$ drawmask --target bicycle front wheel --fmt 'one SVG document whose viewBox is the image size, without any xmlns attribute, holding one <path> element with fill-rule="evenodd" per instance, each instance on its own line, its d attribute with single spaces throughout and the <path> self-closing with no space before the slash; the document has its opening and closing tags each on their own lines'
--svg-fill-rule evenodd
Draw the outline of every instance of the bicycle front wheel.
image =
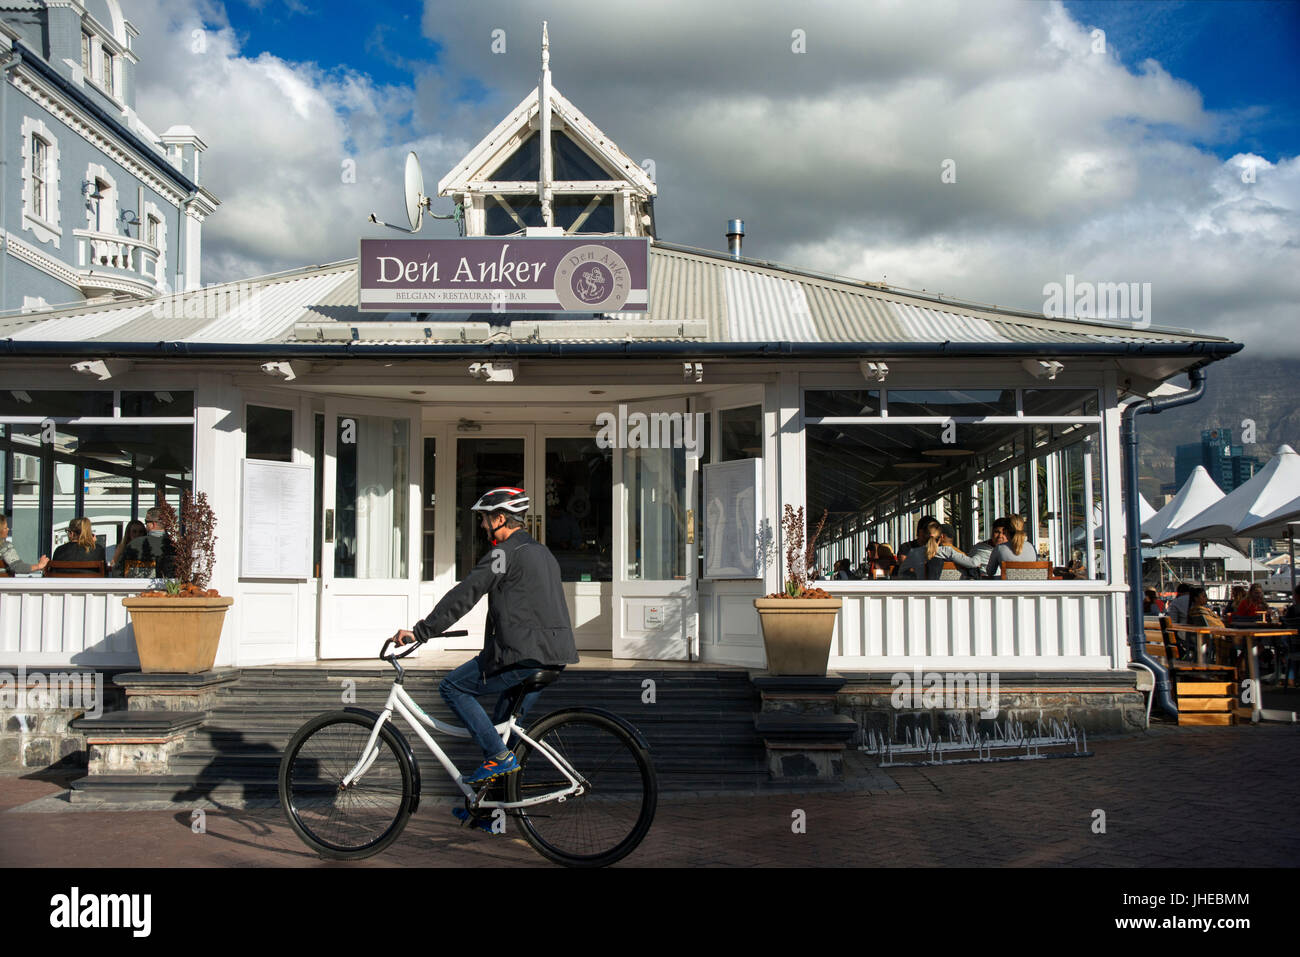
<svg viewBox="0 0 1300 957">
<path fill-rule="evenodd" d="M 304 842 L 326 858 L 357 859 L 377 854 L 397 839 L 409 818 L 414 776 L 405 748 L 392 728 L 385 724 L 375 744 L 376 756 L 364 774 L 344 788 L 343 779 L 360 762 L 374 725 L 374 719 L 348 712 L 331 712 L 317 717 L 302 727 L 290 742 L 282 760 L 279 777 L 280 798 L 292 828 Z"/>
<path fill-rule="evenodd" d="M 572 768 L 583 787 L 583 793 L 522 808 L 515 812 L 526 839 L 540 854 L 557 863 L 572 866 L 607 866 L 627 856 L 639 845 L 651 826 L 657 803 L 657 780 L 648 753 L 618 720 L 592 712 L 562 712 L 542 718 L 527 732 L 533 740 L 555 752 Z M 507 800 L 514 802 L 565 789 L 569 781 L 545 752 L 521 741 L 515 752 L 521 769 L 507 778 Z"/>
</svg>

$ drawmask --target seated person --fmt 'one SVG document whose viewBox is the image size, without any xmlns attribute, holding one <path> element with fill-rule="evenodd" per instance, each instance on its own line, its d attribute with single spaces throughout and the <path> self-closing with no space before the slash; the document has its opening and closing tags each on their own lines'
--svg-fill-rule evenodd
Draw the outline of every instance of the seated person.
<svg viewBox="0 0 1300 957">
<path fill-rule="evenodd" d="M 1163 615 L 1165 610 L 1163 605 L 1160 601 L 1155 589 L 1146 589 L 1144 595 L 1143 614 L 1147 616 L 1159 616 Z"/>
<path fill-rule="evenodd" d="M 43 570 L 49 561 L 48 556 L 41 556 L 35 564 L 29 564 L 22 561 L 16 549 L 9 539 L 10 530 L 7 517 L 0 513 L 0 562 L 7 568 L 9 575 L 21 575 Z"/>
<path fill-rule="evenodd" d="M 927 529 L 931 522 L 937 522 L 936 517 L 927 515 L 920 518 L 916 524 L 916 539 L 900 544 L 896 554 L 899 562 L 904 560 L 908 552 L 917 547 L 923 547 L 928 539 Z"/>
<path fill-rule="evenodd" d="M 76 517 L 70 521 L 67 532 L 68 542 L 58 547 L 54 552 L 52 562 L 105 562 L 105 550 L 98 543 L 89 519 L 85 517 Z"/>
<path fill-rule="evenodd" d="M 1223 622 L 1209 606 L 1207 594 L 1203 588 L 1188 586 L 1184 583 L 1180 587 L 1187 587 L 1188 591 L 1181 594 L 1186 610 L 1181 623 L 1203 626 L 1223 627 Z M 1214 663 L 1214 642 L 1202 635 L 1175 632 L 1181 657 L 1187 660 L 1195 660 L 1195 642 L 1205 641 L 1209 650 L 1207 659 L 1208 663 Z M 1176 598 L 1170 605 L 1171 609 L 1180 600 Z"/>
<path fill-rule="evenodd" d="M 1186 582 L 1180 582 L 1176 590 L 1176 597 L 1167 605 L 1166 612 L 1173 623 L 1189 623 L 1189 609 L 1191 594 L 1193 590 L 1192 586 Z M 1204 589 L 1200 589 L 1204 598 Z"/>
<path fill-rule="evenodd" d="M 836 561 L 833 567 L 834 569 L 833 580 L 839 581 L 850 580 L 857 580 L 856 576 L 852 573 L 850 566 L 850 559 L 844 558 Z"/>
<path fill-rule="evenodd" d="M 1265 598 L 1262 587 L 1259 583 L 1251 584 L 1246 596 L 1237 605 L 1234 611 L 1235 617 L 1257 621 L 1261 620 L 1268 621 L 1271 617 L 1272 611 Z"/>
<path fill-rule="evenodd" d="M 941 544 L 942 528 L 938 521 L 932 520 L 924 530 L 928 538 L 922 546 L 911 548 L 899 569 L 899 577 L 923 578 L 936 581 L 940 576 L 943 562 L 951 562 L 961 568 L 976 568 L 976 563 L 964 554 L 951 546 Z"/>
<path fill-rule="evenodd" d="M 153 578 L 169 578 L 173 572 L 174 545 L 165 535 L 161 522 L 163 513 L 161 508 L 150 508 L 146 514 L 145 521 L 147 531 L 145 535 L 135 539 L 126 545 L 125 561 L 135 561 L 150 562 L 154 564 Z"/>
<path fill-rule="evenodd" d="M 1009 540 L 994 549 L 988 562 L 986 576 L 990 578 L 999 578 L 1001 562 L 1035 562 L 1039 560 L 1036 549 L 1029 543 L 1022 516 L 1012 515 L 1005 518 L 1010 529 Z"/>
<path fill-rule="evenodd" d="M 111 574 L 121 578 L 124 574 L 124 567 L 130 542 L 147 534 L 147 528 L 144 522 L 134 519 L 127 524 L 122 541 L 116 547 L 112 560 Z"/>
<path fill-rule="evenodd" d="M 999 518 L 994 521 L 989 539 L 978 543 L 970 552 L 970 556 L 979 566 L 976 572 L 970 577 L 978 577 L 987 566 L 994 550 L 1000 545 L 1008 541 L 1010 536 L 1010 522 L 1004 518 Z"/>
<path fill-rule="evenodd" d="M 1233 585 L 1231 588 L 1230 597 L 1221 608 L 1219 613 L 1221 618 L 1229 618 L 1235 613 L 1235 609 L 1247 595 L 1247 590 L 1245 586 L 1241 585 Z"/>
<path fill-rule="evenodd" d="M 886 543 L 876 545 L 876 555 L 872 573 L 877 577 L 889 578 L 895 574 L 898 564 L 898 559 L 894 554 L 890 545 Z"/>
</svg>

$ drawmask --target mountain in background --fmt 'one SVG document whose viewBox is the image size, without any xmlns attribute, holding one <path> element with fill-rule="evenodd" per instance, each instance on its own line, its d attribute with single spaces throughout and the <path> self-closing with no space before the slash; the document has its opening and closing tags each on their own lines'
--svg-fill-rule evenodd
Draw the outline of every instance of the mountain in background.
<svg viewBox="0 0 1300 957">
<path fill-rule="evenodd" d="M 1300 359 L 1259 359 L 1256 350 L 1249 350 L 1206 367 L 1206 394 L 1199 401 L 1155 415 L 1139 415 L 1136 420 L 1139 434 L 1140 490 L 1157 509 L 1164 500 L 1160 486 L 1175 482 L 1174 457 L 1177 445 L 1200 442 L 1202 429 L 1225 428 L 1232 432 L 1234 444 L 1243 444 L 1245 453 L 1266 464 L 1281 443 L 1300 448 Z M 1240 443 L 1245 419 L 1253 419 L 1256 429 L 1255 444 Z"/>
</svg>

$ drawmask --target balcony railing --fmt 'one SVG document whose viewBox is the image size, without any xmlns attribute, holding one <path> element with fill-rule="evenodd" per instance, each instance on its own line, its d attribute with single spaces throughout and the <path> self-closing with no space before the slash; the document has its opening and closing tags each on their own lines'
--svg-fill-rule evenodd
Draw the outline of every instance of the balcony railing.
<svg viewBox="0 0 1300 957">
<path fill-rule="evenodd" d="M 148 295 L 153 293 L 156 286 L 160 249 L 142 240 L 123 235 L 86 230 L 73 230 L 78 250 L 78 270 L 84 291 L 108 289 Z"/>
</svg>

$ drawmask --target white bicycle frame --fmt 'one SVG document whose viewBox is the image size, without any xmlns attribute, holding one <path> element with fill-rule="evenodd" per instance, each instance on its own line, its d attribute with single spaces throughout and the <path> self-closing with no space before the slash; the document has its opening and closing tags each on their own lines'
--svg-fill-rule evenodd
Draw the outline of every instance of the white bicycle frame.
<svg viewBox="0 0 1300 957">
<path fill-rule="evenodd" d="M 568 779 L 568 786 L 548 793 L 516 802 L 476 801 L 476 793 L 462 778 L 460 771 L 421 725 L 454 737 L 467 738 L 471 736 L 467 728 L 444 724 L 424 713 L 399 682 L 395 681 L 384 708 L 372 731 L 360 760 L 343 779 L 342 786 L 347 787 L 366 773 L 379 754 L 378 739 L 382 728 L 395 712 L 403 717 L 409 726 L 433 753 L 462 792 L 476 807 L 509 809 L 529 806 L 582 794 L 585 789 L 576 771 L 552 748 L 529 737 L 517 724 L 514 716 L 494 728 L 507 743 L 512 732 L 546 757 Z"/>
</svg>

